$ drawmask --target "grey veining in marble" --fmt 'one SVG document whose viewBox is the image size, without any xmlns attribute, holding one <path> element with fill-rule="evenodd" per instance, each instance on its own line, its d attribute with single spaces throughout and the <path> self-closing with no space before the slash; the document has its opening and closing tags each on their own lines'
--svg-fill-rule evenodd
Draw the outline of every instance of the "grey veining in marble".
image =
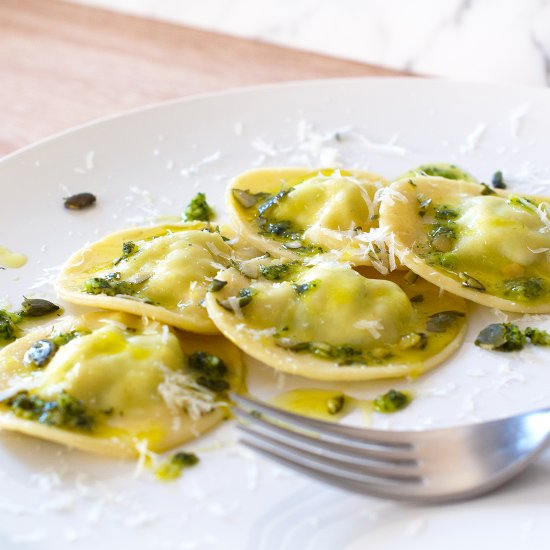
<svg viewBox="0 0 550 550">
<path fill-rule="evenodd" d="M 255 0 L 162 0 L 72 0 L 79 2 L 166 20 L 227 33 L 398 69 L 407 69 L 419 73 L 468 80 L 546 85 L 550 83 L 550 0 L 338 0 L 270 0 L 259 2 Z"/>
</svg>

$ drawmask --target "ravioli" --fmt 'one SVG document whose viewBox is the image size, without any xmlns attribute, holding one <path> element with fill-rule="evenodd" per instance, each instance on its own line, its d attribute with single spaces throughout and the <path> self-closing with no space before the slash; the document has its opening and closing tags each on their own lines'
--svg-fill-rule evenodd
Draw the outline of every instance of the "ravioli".
<svg viewBox="0 0 550 550">
<path fill-rule="evenodd" d="M 549 205 L 543 197 L 519 195 L 492 190 L 488 186 L 461 181 L 452 181 L 436 177 L 416 177 L 392 183 L 392 190 L 402 195 L 406 200 L 391 205 L 382 200 L 380 225 L 394 235 L 395 245 L 401 261 L 415 273 L 446 290 L 483 305 L 520 313 L 550 313 L 550 222 L 548 215 Z"/>
<path fill-rule="evenodd" d="M 227 389 L 240 389 L 242 373 L 240 353 L 233 345 L 222 337 L 206 337 L 177 333 L 164 324 L 123 313 L 94 312 L 78 317 L 67 318 L 51 326 L 36 329 L 0 351 L 0 427 L 92 452 L 118 456 L 135 456 L 142 445 L 155 452 L 162 452 L 197 436 L 213 427 L 227 416 Z"/>
<path fill-rule="evenodd" d="M 386 249 L 386 242 L 378 227 L 378 202 L 388 183 L 382 177 L 365 171 L 326 169 L 318 171 L 302 168 L 268 168 L 250 171 L 238 176 L 228 187 L 226 198 L 229 213 L 243 237 L 257 247 L 275 256 L 293 259 L 303 259 L 317 254 L 330 253 L 332 257 L 359 265 L 374 265 L 386 273 L 388 264 L 394 257 Z"/>
<path fill-rule="evenodd" d="M 446 293 L 441 294 L 438 288 L 415 276 L 411 279 L 405 272 L 395 271 L 385 280 L 374 268 L 366 268 L 369 278 L 365 277 L 345 263 L 321 261 L 313 266 L 303 266 L 298 262 L 285 259 L 259 258 L 230 268 L 217 275 L 212 291 L 207 294 L 206 302 L 209 314 L 222 333 L 248 354 L 278 370 L 314 379 L 335 380 L 363 380 L 417 375 L 443 361 L 459 346 L 464 336 L 466 324 L 465 304 L 462 299 Z"/>
<path fill-rule="evenodd" d="M 187 331 L 208 334 L 218 332 L 208 316 L 203 301 L 211 280 L 219 270 L 228 266 L 233 251 L 220 234 L 204 223 L 193 223 L 168 224 L 152 227 L 143 227 L 124 230 L 110 235 L 76 252 L 67 262 L 61 272 L 56 284 L 59 297 L 73 303 L 143 315 Z"/>
</svg>

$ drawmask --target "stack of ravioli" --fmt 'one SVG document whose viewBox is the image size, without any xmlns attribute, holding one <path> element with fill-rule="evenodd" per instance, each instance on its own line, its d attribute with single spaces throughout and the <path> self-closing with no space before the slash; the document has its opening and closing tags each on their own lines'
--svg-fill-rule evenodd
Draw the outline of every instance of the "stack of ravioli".
<svg viewBox="0 0 550 550">
<path fill-rule="evenodd" d="M 276 370 L 319 380 L 355 381 L 418 375 L 446 360 L 461 344 L 466 331 L 467 308 L 465 299 L 502 310 L 529 313 L 550 311 L 550 224 L 545 200 L 539 197 L 517 196 L 477 183 L 470 175 L 447 165 L 419 169 L 392 183 L 378 175 L 358 170 L 259 169 L 233 179 L 225 196 L 232 224 L 220 227 L 204 222 L 184 222 L 123 230 L 82 249 L 69 258 L 57 282 L 58 297 L 96 310 L 34 331 L 5 348 L 0 354 L 2 402 L 1 426 L 97 452 L 132 456 L 143 443 L 154 452 L 167 450 L 213 427 L 226 416 L 228 391 L 243 389 L 241 350 Z"/>
</svg>

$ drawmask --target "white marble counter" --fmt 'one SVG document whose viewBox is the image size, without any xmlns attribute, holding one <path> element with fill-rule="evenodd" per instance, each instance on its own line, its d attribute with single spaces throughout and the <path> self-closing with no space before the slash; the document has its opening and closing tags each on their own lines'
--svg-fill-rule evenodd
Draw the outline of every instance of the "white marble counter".
<svg viewBox="0 0 550 550">
<path fill-rule="evenodd" d="M 550 85 L 550 0 L 263 0 L 72 0 L 78 2 L 165 20 L 384 66 L 397 69 L 408 69 L 418 73 L 467 80 Z"/>
</svg>

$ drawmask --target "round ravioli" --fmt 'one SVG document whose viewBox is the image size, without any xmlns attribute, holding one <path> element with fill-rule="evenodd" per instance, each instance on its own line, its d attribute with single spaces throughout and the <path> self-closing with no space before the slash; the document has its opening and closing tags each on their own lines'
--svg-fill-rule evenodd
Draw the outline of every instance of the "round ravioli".
<svg viewBox="0 0 550 550">
<path fill-rule="evenodd" d="M 380 224 L 392 235 L 401 261 L 414 272 L 444 289 L 483 305 L 509 311 L 528 313 L 550 312 L 550 223 L 548 216 L 550 206 L 544 198 L 506 193 L 494 190 L 483 184 L 449 180 L 436 177 L 417 177 L 396 182 L 390 187 L 405 197 L 406 201 L 391 205 L 382 200 Z"/>
<path fill-rule="evenodd" d="M 232 250 L 221 235 L 205 223 L 194 223 L 168 224 L 157 226 L 128 229 L 110 235 L 76 252 L 68 261 L 62 270 L 56 284 L 58 296 L 69 302 L 146 316 L 187 331 L 206 334 L 219 332 L 209 318 L 203 303 L 204 297 L 212 279 L 219 270 L 229 266 Z"/>
<path fill-rule="evenodd" d="M 380 196 L 387 188 L 387 182 L 380 176 L 365 171 L 325 169 L 318 171 L 302 168 L 267 168 L 247 172 L 234 179 L 228 188 L 226 199 L 230 215 L 244 238 L 259 248 L 279 257 L 296 259 L 329 252 L 332 257 L 359 265 L 373 265 L 383 272 L 387 272 L 389 263 L 393 269 L 394 256 L 386 248 L 386 241 L 378 226 L 378 208 Z"/>
<path fill-rule="evenodd" d="M 315 379 L 334 380 L 361 380 L 417 375 L 441 362 L 457 349 L 463 339 L 466 325 L 465 304 L 461 298 L 445 293 L 422 279 L 400 271 L 393 272 L 390 279 L 384 279 L 372 268 L 368 268 L 368 278 L 346 264 L 338 262 L 322 262 L 309 267 L 284 259 L 263 258 L 246 262 L 219 273 L 206 299 L 209 314 L 220 330 L 245 352 L 275 369 Z"/>
<path fill-rule="evenodd" d="M 222 337 L 203 337 L 175 332 L 164 324 L 122 313 L 93 312 L 79 317 L 67 318 L 53 325 L 37 329 L 0 351 L 0 427 L 64 444 L 87 451 L 120 456 L 133 456 L 144 443 L 149 450 L 160 452 L 172 448 L 207 431 L 227 416 L 227 390 L 240 388 L 242 369 L 240 351 Z"/>
</svg>

